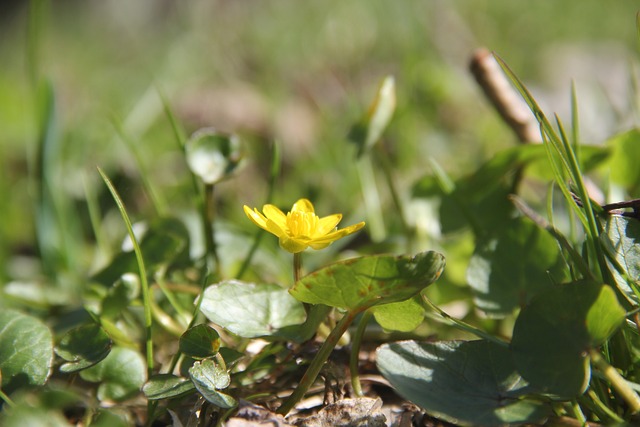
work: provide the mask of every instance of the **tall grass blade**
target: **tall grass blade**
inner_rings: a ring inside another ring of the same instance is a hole
[[[130,219],[126,211],[124,204],[117,191],[110,180],[104,172],[98,166],[98,171],[109,190],[120,212],[127,229],[129,237],[132,243],[138,266],[140,277],[142,292],[146,338],[146,357],[148,376],[151,376],[154,365],[152,335],[151,337],[152,315],[148,279],[143,256],[139,243],[134,233]]]

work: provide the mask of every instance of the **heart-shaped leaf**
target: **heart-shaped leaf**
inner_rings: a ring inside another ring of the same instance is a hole
[[[516,218],[503,224],[500,233],[487,236],[479,241],[474,254],[470,260],[467,272],[467,281],[474,291],[476,305],[491,316],[502,316],[510,313],[515,309],[524,305],[536,294],[552,285],[552,278],[556,281],[562,281],[566,275],[558,245],[552,236],[525,218]]]
[[[302,324],[307,317],[303,305],[289,294],[286,289],[274,284],[259,284],[247,283],[235,280],[229,280],[208,287],[205,291],[200,309],[209,320],[240,336],[250,338],[272,336],[278,336],[278,330],[288,326]]]
[[[67,362],[60,366],[60,372],[70,373],[78,371],[94,365],[102,360],[109,354],[112,345],[112,341],[105,331],[98,324],[87,324],[71,330],[64,335],[55,349],[56,354]]]
[[[97,395],[99,400],[104,401],[123,401],[140,391],[147,378],[145,361],[139,353],[131,349],[120,347],[114,347],[107,357],[99,363],[87,369],[80,371],[80,375],[84,380],[92,382],[100,383]]]
[[[516,366],[523,377],[533,385],[545,392],[563,398],[573,398],[585,392],[590,378],[590,367],[587,355],[589,349],[600,345],[624,322],[625,312],[618,302],[615,293],[611,287],[591,282],[582,281],[554,287],[540,294],[527,306],[523,308],[515,323],[511,345]]]
[[[491,342],[478,340],[429,343],[420,343],[413,341],[386,344],[377,349],[377,365],[381,372],[401,395],[437,417],[458,425],[471,425],[487,427],[527,423],[541,423],[549,412],[549,408],[540,401],[525,398],[532,390],[516,371],[508,348]]]
[[[288,291],[298,300],[312,304],[322,304],[352,311],[364,310],[375,305],[402,301],[410,298],[435,281],[443,271],[445,263],[444,256],[434,251],[420,253],[412,257],[383,255],[361,257],[334,263],[302,278]]]
[[[30,385],[44,385],[50,375],[53,359],[53,338],[49,328],[38,319],[15,310],[5,308],[0,313],[0,371],[2,375],[2,390],[9,393],[23,386]]]

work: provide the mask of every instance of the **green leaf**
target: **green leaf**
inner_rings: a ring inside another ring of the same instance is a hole
[[[187,162],[192,172],[197,176],[206,184],[214,184],[228,177],[239,165],[242,158],[241,148],[237,136],[223,134],[212,128],[206,128],[198,131],[192,135],[185,145],[185,149]]]
[[[51,373],[53,358],[53,338],[50,329],[37,318],[11,309],[4,309],[0,314],[0,371],[2,375],[2,388],[6,393],[10,393],[21,387],[29,385],[41,385],[45,384]]]
[[[247,283],[236,280],[228,280],[208,287],[205,291],[200,309],[209,320],[240,336],[248,338],[272,336],[277,336],[278,330],[287,326],[303,324],[306,317],[304,306],[288,294],[287,290],[275,284],[259,284]]]
[[[609,169],[611,180],[615,183],[625,187],[630,193],[634,193],[640,183],[640,168],[638,168],[637,159],[640,158],[640,129],[632,129],[628,131],[617,135],[607,141],[607,145],[612,149],[612,153],[607,171]]]
[[[541,423],[551,411],[544,403],[526,398],[532,391],[528,385],[518,374],[513,364],[509,350],[492,342],[478,340],[429,343],[420,343],[413,341],[386,344],[377,349],[377,365],[384,377],[388,379],[401,396],[415,403],[432,415],[458,425],[472,425],[488,427],[527,423]]]
[[[396,107],[395,81],[392,76],[386,76],[380,84],[376,95],[364,117],[350,130],[348,138],[358,146],[358,158],[378,142],[389,123],[392,117]]]
[[[502,224],[513,216],[513,207],[507,196],[512,193],[517,171],[522,170],[529,176],[547,181],[554,177],[549,170],[546,148],[541,144],[529,144],[506,149],[497,153],[474,172],[455,181],[453,191],[445,195],[434,175],[428,175],[415,182],[412,191],[413,197],[421,198],[442,197],[440,209],[441,226],[444,233],[455,232],[469,225],[471,220],[480,231],[491,233],[501,228]],[[584,171],[591,169],[605,160],[609,153],[604,148],[588,146],[581,150],[581,163]]]
[[[372,309],[375,320],[384,329],[393,331],[408,332],[412,331],[420,325],[424,319],[424,310],[419,297],[414,297],[404,301],[376,306]]]
[[[76,372],[94,365],[104,359],[109,354],[112,345],[112,341],[105,331],[98,324],[87,324],[71,330],[64,335],[55,349],[56,354],[67,362],[60,366],[60,371],[66,373]]]
[[[445,266],[444,256],[434,251],[420,253],[414,256],[392,256],[388,255],[366,256],[334,263],[302,278],[288,291],[298,300],[312,304],[322,304],[352,311],[364,310],[375,305],[402,301],[410,298],[437,280]]]
[[[168,374],[160,374],[154,375],[143,386],[142,391],[149,400],[156,400],[174,398],[185,394],[195,389],[193,382],[188,379]]]
[[[97,394],[99,401],[113,401],[117,402],[125,400],[140,391],[147,378],[145,361],[139,353],[131,349],[120,347],[114,347],[107,357],[99,363],[91,367],[80,372],[80,376],[86,381],[100,383]]]
[[[195,362],[189,370],[190,377],[198,391],[211,403],[222,408],[231,408],[237,405],[236,400],[230,396],[217,391],[228,387],[230,383],[230,378],[228,373],[225,368],[217,364],[211,359],[204,360]]]
[[[173,218],[163,218],[150,223],[149,228],[139,240],[141,251],[144,257],[145,265],[150,272],[156,267],[184,261],[188,259],[189,237],[188,231],[185,226],[180,220]],[[134,251],[124,251],[115,256],[111,263],[96,274],[92,279],[106,286],[110,286],[126,273],[132,273],[139,274],[137,260]]]
[[[124,309],[136,298],[137,298],[140,292],[140,282],[138,276],[132,273],[125,273],[117,280],[113,286],[109,288],[107,294],[102,301],[101,316],[112,318],[119,316]]]
[[[551,286],[554,280],[558,282],[564,280],[566,274],[558,245],[553,237],[525,218],[517,218],[504,223],[500,232],[479,240],[467,270],[467,280],[474,292],[476,306],[491,316],[502,316],[510,313],[515,309],[524,305],[535,295]]]
[[[581,281],[553,287],[535,297],[528,306],[524,307],[517,319],[514,328],[511,346],[516,366],[523,377],[533,385],[545,392],[563,398],[573,398],[585,392],[590,378],[590,368],[586,350],[601,345],[624,321],[625,311],[619,304],[612,287],[591,282]]]
[[[61,411],[55,411],[49,410],[39,407],[35,407],[25,402],[15,406],[14,408],[4,409],[0,414],[0,424],[4,427],[72,427]]]
[[[622,267],[623,271],[619,272],[616,268],[611,268],[618,287],[624,293],[633,300],[638,301],[638,295],[633,291],[632,286],[637,286],[640,281],[640,221],[623,217],[618,215],[610,215],[607,219],[605,226],[605,233],[602,233],[600,237],[613,259]],[[627,277],[632,282],[631,286],[627,281]]]
[[[182,334],[179,341],[179,348],[181,352],[190,357],[197,359],[201,359],[213,356],[217,353],[220,346],[220,337],[216,330],[205,324],[200,324],[191,328]]]

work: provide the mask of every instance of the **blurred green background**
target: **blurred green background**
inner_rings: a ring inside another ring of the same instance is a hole
[[[634,99],[631,87],[637,62],[636,1],[603,2],[598,0],[517,2],[512,0],[307,1],[281,0],[170,1],[162,0],[42,1],[3,2],[0,11],[0,274],[3,283],[52,274],[36,261],[43,250],[36,237],[40,174],[47,185],[58,221],[38,220],[53,242],[70,248],[52,266],[59,282],[62,271],[78,278],[101,265],[86,200],[87,196],[101,209],[100,224],[106,242],[119,242],[124,234],[121,221],[95,169],[100,165],[115,181],[133,218],[139,220],[154,214],[139,176],[144,173],[169,213],[184,214],[195,209],[187,170],[158,94],[162,92],[187,135],[204,126],[239,134],[246,144],[249,164],[236,178],[218,186],[220,218],[252,232],[241,205],[260,206],[265,199],[271,144],[278,140],[283,150],[283,169],[275,190],[275,203],[287,207],[299,197],[310,197],[321,214],[342,212],[362,215],[360,188],[354,167],[355,148],[345,140],[350,127],[364,113],[382,77],[395,75],[398,107],[384,141],[397,171],[398,186],[406,198],[414,181],[429,171],[427,160],[432,156],[452,174],[465,174],[498,149],[514,144],[516,139],[487,103],[467,69],[473,50],[484,46],[500,55],[527,84],[544,107],[567,114],[571,79],[576,79],[585,141],[594,143],[633,124]],[[55,108],[47,152],[40,151],[44,82],[51,83]],[[129,148],[115,129],[120,122],[134,149]],[[46,162],[44,175],[38,158]],[[384,211],[394,210],[389,202]]]

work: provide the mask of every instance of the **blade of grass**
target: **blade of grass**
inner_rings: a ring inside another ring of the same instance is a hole
[[[583,277],[595,280],[594,276],[582,257],[573,247],[562,233],[559,232],[553,225],[548,222],[532,209],[519,197],[515,195],[511,195],[509,198],[516,207],[516,208],[540,227],[544,229],[555,238],[559,245],[568,253],[571,260],[578,269]]]
[[[605,270],[604,254],[601,247],[597,244],[600,233],[584,182],[582,174],[574,151],[566,136],[560,120],[556,115],[556,121],[560,134],[557,133],[536,102],[531,94],[522,82],[501,58],[496,55],[496,59],[519,91],[540,123],[544,145],[548,147],[551,146],[557,153],[564,170],[577,187],[579,197],[586,200],[581,209],[575,204],[563,178],[562,170],[552,160],[551,163],[556,179],[563,194],[569,203],[573,206],[575,211],[579,213],[579,217],[584,226],[587,237],[587,242],[597,274],[603,281]]]
[[[131,222],[127,213],[124,205],[117,191],[110,180],[104,172],[98,166],[98,171],[114,199],[124,221],[130,238],[132,242],[138,266],[141,283],[144,312],[144,316],[146,339],[146,358],[148,378],[152,373],[154,365],[153,352],[153,345],[151,333],[152,321],[152,316],[150,300],[150,293],[146,270],[142,253],[137,239],[134,233]]]
[[[578,161],[565,132],[559,117],[556,115],[556,121],[560,132],[561,140],[564,145],[564,149],[568,158],[570,167],[569,172],[575,185],[577,186],[578,193],[583,205],[583,210],[587,219],[587,243],[596,259],[593,266],[601,280],[608,282],[605,277],[606,267],[604,252],[599,242],[599,237],[601,232],[601,228],[597,222],[591,202]]]
[[[167,211],[167,204],[158,194],[154,189],[149,178],[149,174],[145,164],[140,153],[132,139],[127,133],[121,120],[119,120],[114,114],[111,119],[112,124],[121,140],[125,143],[135,160],[144,186],[154,208],[157,213],[161,216]]]

